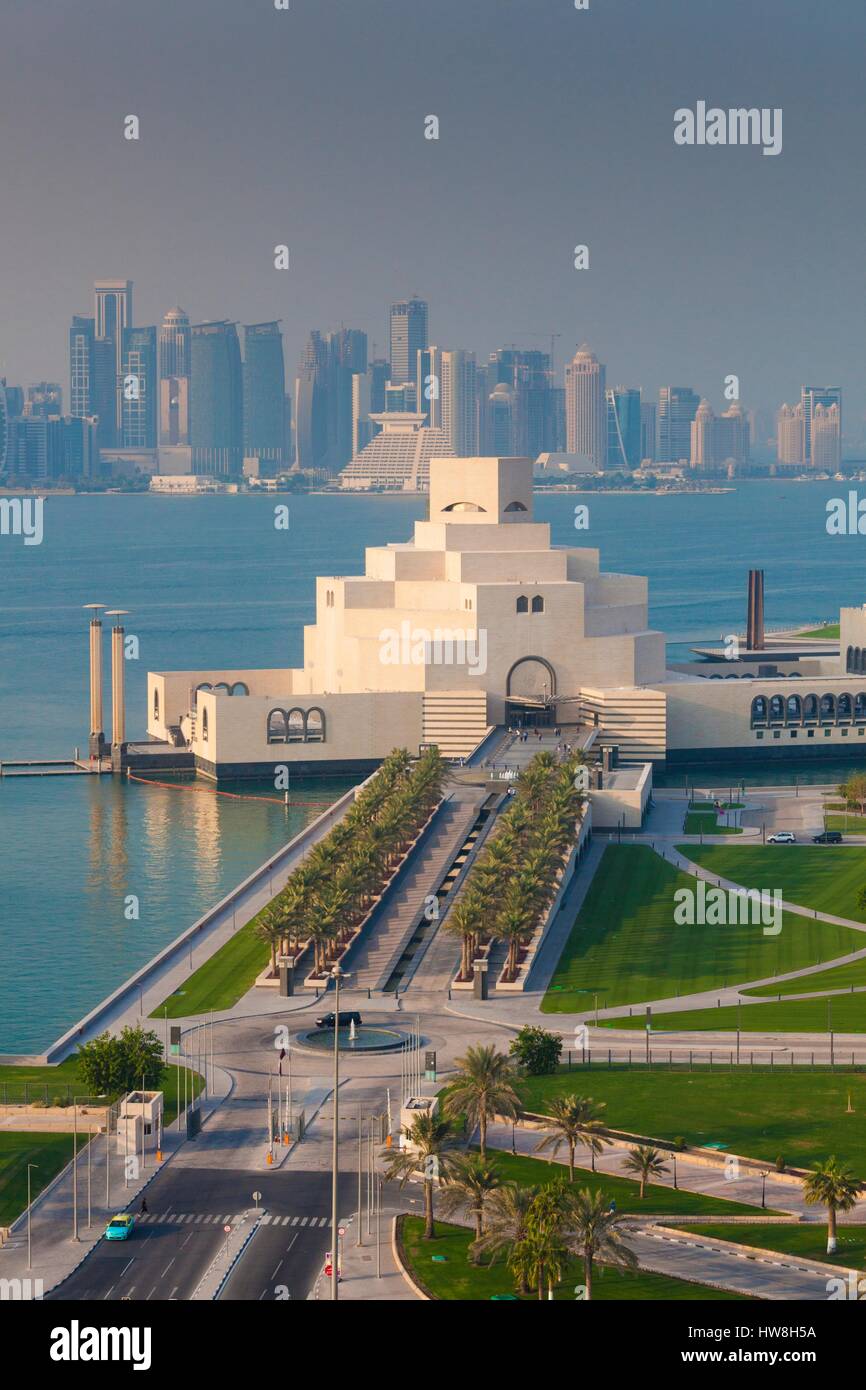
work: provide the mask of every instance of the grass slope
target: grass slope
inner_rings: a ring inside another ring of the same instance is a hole
[[[475,1265],[469,1262],[468,1249],[473,1237],[469,1229],[442,1222],[435,1222],[436,1238],[432,1242],[423,1240],[423,1220],[419,1217],[407,1216],[401,1224],[402,1247],[407,1266],[420,1285],[437,1300],[460,1301],[479,1301],[516,1293],[514,1281],[504,1261]],[[599,1264],[593,1270],[593,1301],[620,1300],[740,1300],[743,1296],[658,1274],[641,1271],[631,1275]],[[570,1263],[563,1281],[554,1290],[554,1300],[575,1301],[575,1289],[583,1280],[582,1262],[575,1260]],[[522,1301],[534,1301],[538,1295],[521,1296]]]
[[[843,989],[855,985],[866,985],[866,956],[858,960],[786,981],[759,986],[743,991],[747,995],[757,997],[776,997],[777,995],[819,993],[823,990]]]
[[[694,1145],[719,1144],[733,1152],[772,1163],[780,1153],[792,1167],[808,1167],[832,1153],[849,1162],[857,1175],[866,1179],[866,1076],[788,1067],[767,1071],[653,1070],[596,1066],[527,1079],[522,1086],[525,1108],[543,1113],[552,1097],[576,1093],[607,1103],[606,1118],[611,1127],[671,1142],[680,1136]],[[856,1114],[846,1114],[849,1093]]]
[[[866,937],[850,929],[787,914],[778,937],[765,936],[758,925],[680,927],[674,923],[674,892],[682,887],[694,891],[695,879],[677,870],[648,847],[608,845],[568,939],[541,1006],[546,1014],[591,1010],[596,993],[600,1007],[634,1003],[758,979],[837,957],[866,946]],[[749,850],[720,847],[716,852],[738,858]],[[698,847],[688,846],[687,853],[707,853]]]
[[[719,1215],[748,1215],[756,1212],[753,1206],[651,1183],[647,1187],[644,1199],[639,1199],[639,1182],[609,1174],[599,1174],[577,1167],[575,1173],[575,1187],[602,1190],[607,1198],[615,1199],[620,1211],[652,1215],[660,1214],[686,1215],[692,1212]],[[527,1186],[544,1186],[558,1178],[568,1179],[567,1164],[489,1149],[489,1156],[494,1158],[504,1180]],[[562,1148],[559,1157],[567,1160],[567,1151]]]
[[[73,1097],[83,1098],[85,1089],[78,1076],[76,1058],[72,1057],[55,1066],[30,1066],[0,1065],[0,1103],[7,1104],[43,1102],[53,1105],[56,1099],[69,1108],[70,1124],[72,1120],[71,1104]],[[183,1098],[184,1070],[187,1074],[187,1096],[194,1088],[196,1095],[203,1087],[202,1077],[189,1068],[178,1068],[170,1060],[165,1073],[161,1087],[164,1093],[165,1118],[167,1122],[176,1117],[178,1088]]]
[[[182,989],[168,996],[149,1016],[154,1019],[173,1018],[188,1017],[213,1010],[217,1011],[232,1008],[253,985],[256,978],[269,962],[269,945],[255,934],[258,915],[238,930],[233,936],[186,980]]]
[[[0,1130],[0,1226],[9,1225],[26,1209],[27,1195],[27,1165],[34,1162],[38,1168],[31,1173],[31,1196],[35,1198],[52,1180],[72,1158],[73,1138],[72,1133],[56,1133],[42,1134]]]
[[[839,1226],[838,1231],[838,1250],[833,1256],[826,1253],[827,1230],[824,1221],[802,1225],[738,1225],[733,1228],[729,1225],[697,1224],[679,1228],[709,1238],[736,1242],[753,1247],[766,1249],[789,1255],[818,1260],[847,1267],[861,1267],[866,1259],[866,1229],[859,1226]]]
[[[758,889],[781,890],[786,901],[866,923],[866,909],[858,906],[857,899],[866,882],[866,846],[767,845],[763,846],[698,846],[685,844],[678,846],[680,852],[715,875]],[[866,935],[849,949],[856,949],[866,946]]]
[[[822,1034],[828,1032],[828,996],[820,996],[812,1000],[783,1000],[743,1006],[739,1010],[739,1025],[743,1033],[760,1032],[798,1032]],[[738,1011],[736,1005],[652,1014],[652,1032],[725,1031],[735,1031],[738,1025]],[[861,994],[833,996],[830,1002],[829,1021],[835,1033],[866,1033],[866,992]],[[600,1020],[601,1026],[644,1030],[644,1016],[614,1020]]]

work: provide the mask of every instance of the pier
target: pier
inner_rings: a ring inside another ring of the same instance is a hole
[[[111,760],[107,758],[96,759],[85,761],[77,758],[61,759],[8,760],[0,763],[0,778],[13,777],[40,776],[89,775],[110,774],[112,770]]]

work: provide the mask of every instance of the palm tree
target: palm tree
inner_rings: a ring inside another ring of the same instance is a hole
[[[648,1145],[641,1145],[629,1150],[622,1167],[638,1176],[640,1181],[640,1199],[644,1200],[646,1184],[652,1178],[656,1178],[668,1171],[668,1166],[658,1150]]]
[[[832,1155],[816,1167],[803,1181],[804,1199],[808,1205],[824,1205],[827,1209],[827,1254],[835,1253],[837,1248],[836,1213],[850,1211],[856,1203],[860,1189],[860,1184],[847,1167],[843,1165]]]
[[[435,1238],[434,1217],[434,1184],[440,1183],[449,1176],[455,1160],[453,1152],[457,1142],[450,1121],[426,1114],[420,1114],[411,1125],[403,1129],[402,1133],[407,1146],[396,1151],[386,1149],[386,1177],[390,1180],[397,1180],[402,1186],[420,1171],[423,1176],[425,1215],[424,1239]]]
[[[516,1248],[526,1239],[528,1213],[539,1191],[537,1186],[523,1186],[510,1181],[501,1184],[490,1195],[486,1205],[486,1231],[476,1242],[477,1254],[490,1253],[492,1264],[499,1254],[504,1254],[509,1263]],[[519,1281],[519,1293],[529,1293],[529,1285],[521,1270],[517,1269],[515,1273]]]
[[[592,1192],[585,1188],[576,1193],[573,1198],[568,1243],[583,1259],[586,1301],[591,1299],[593,1264],[597,1258],[621,1268],[633,1270],[639,1266],[633,1250],[624,1242],[621,1229],[623,1219],[619,1213],[610,1211],[601,1191]]]
[[[470,980],[472,973],[472,962],[484,921],[484,911],[481,897],[470,890],[463,894],[446,917],[444,924],[446,931],[459,937],[461,944],[460,980]]]
[[[588,1149],[591,1155],[593,1172],[595,1169],[595,1159],[609,1140],[600,1133],[603,1126],[602,1112],[606,1109],[605,1103],[597,1103],[590,1097],[583,1097],[572,1094],[554,1100],[550,1105],[549,1118],[551,1132],[542,1138],[535,1148],[537,1153],[549,1148],[555,1156],[564,1143],[568,1148],[570,1181],[574,1182],[574,1167],[575,1151],[578,1144]]]
[[[488,1123],[498,1113],[515,1120],[519,1112],[519,1098],[513,1084],[516,1074],[506,1054],[496,1052],[495,1045],[468,1047],[465,1056],[456,1059],[456,1065],[460,1069],[448,1092],[444,1107],[446,1114],[453,1118],[465,1113],[470,1132],[479,1127],[481,1156],[486,1158],[486,1142]]]
[[[283,933],[283,919],[278,900],[274,900],[265,907],[259,915],[259,919],[255,927],[256,934],[268,943],[271,955],[271,973],[276,976],[277,970],[276,955]]]
[[[502,904],[495,920],[495,930],[498,937],[508,943],[508,951],[504,973],[507,980],[513,981],[517,973],[519,949],[531,935],[534,925],[535,915],[532,903],[527,901],[527,896],[519,879],[515,877],[510,880],[502,897]]]
[[[487,1201],[501,1185],[500,1173],[495,1163],[476,1154],[463,1154],[455,1159],[447,1178],[447,1184],[442,1194],[440,1205],[444,1214],[452,1214],[467,1209],[473,1220],[475,1228],[475,1242],[471,1248],[471,1255],[474,1263],[478,1258],[477,1244],[484,1234],[485,1214]]]
[[[540,1189],[527,1214],[526,1235],[517,1251],[516,1271],[536,1285],[538,1299],[542,1300],[545,1281],[551,1298],[554,1285],[562,1278],[568,1258],[568,1248],[565,1235],[571,1212],[571,1204],[564,1182],[559,1180]]]

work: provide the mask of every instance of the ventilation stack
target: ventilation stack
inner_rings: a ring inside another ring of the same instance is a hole
[[[90,695],[90,723],[88,749],[90,757],[102,758],[105,750],[105,740],[102,726],[103,720],[102,687],[102,623],[99,614],[104,605],[98,604],[89,604],[84,607],[94,612],[89,627]]]
[[[125,686],[124,645],[125,629],[118,620],[126,614],[127,610],[108,610],[105,616],[113,616],[116,620],[112,628],[111,659],[112,683],[112,763],[119,768],[125,740]]]
[[[761,651],[765,650],[764,625],[764,570],[749,570],[746,645],[748,651]]]

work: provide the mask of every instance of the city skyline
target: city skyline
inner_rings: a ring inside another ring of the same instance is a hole
[[[87,307],[80,288],[108,271],[135,280],[137,322],[158,325],[168,306],[181,302],[194,320],[282,321],[287,363],[296,364],[312,325],[362,324],[370,334],[371,356],[388,355],[388,304],[416,292],[431,303],[430,340],[473,349],[481,360],[503,343],[537,344],[557,332],[560,363],[587,340],[615,380],[642,384],[651,397],[666,382],[693,379],[716,407],[725,375],[736,372],[748,403],[772,411],[804,380],[837,381],[846,393],[846,437],[862,437],[865,396],[860,368],[859,253],[854,229],[863,222],[864,191],[838,171],[855,165],[864,132],[854,62],[866,18],[854,3],[839,3],[816,24],[806,0],[767,0],[744,48],[740,37],[752,6],[733,0],[715,23],[672,0],[662,20],[636,5],[595,5],[584,14],[563,3],[540,12],[503,0],[480,0],[471,9],[445,0],[430,15],[384,0],[364,8],[326,6],[241,14],[234,2],[190,0],[181,13],[157,0],[146,31],[102,0],[91,0],[86,45],[61,7],[37,42],[24,7],[15,6],[6,21],[9,49],[22,57],[1,85],[0,111],[18,136],[0,159],[6,201],[4,263],[0,269],[0,374],[11,380],[63,379],[66,325]],[[702,98],[785,110],[785,149],[771,161],[748,149],[679,148],[674,142],[674,111]],[[65,65],[74,60],[104,75],[93,100],[76,116],[76,142],[97,157],[111,209],[103,215],[98,184],[81,179],[64,135]],[[185,55],[206,43],[208,82],[193,71]],[[138,142],[124,140],[123,121],[133,111],[142,123]],[[117,57],[133,41],[138,55],[134,81]],[[274,270],[274,246],[289,246],[290,269]],[[572,268],[578,244],[589,247],[589,270]],[[439,140],[424,140],[428,113],[440,119]],[[506,98],[490,74],[514,72]],[[324,70],[330,77],[324,101],[315,86]],[[38,184],[14,170],[39,166]],[[613,87],[605,54],[619,57]],[[474,61],[480,44],[489,56],[489,69]],[[65,208],[61,238],[51,208]],[[413,54],[426,54],[420,85]],[[387,110],[369,96],[388,89]],[[825,95],[819,108],[811,99],[816,82]]]

